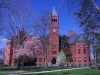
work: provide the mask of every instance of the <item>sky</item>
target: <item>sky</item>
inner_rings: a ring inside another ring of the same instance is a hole
[[[35,13],[39,14],[42,12],[40,11],[45,11],[52,12],[54,6],[56,10],[59,14],[59,34],[63,35],[65,35],[63,34],[68,35],[68,30],[72,30],[74,32],[79,33],[77,34],[81,33],[81,29],[77,26],[79,25],[76,19],[75,18],[75,17],[72,12],[71,12],[67,10],[68,8],[61,6],[60,5],[62,1],[63,0],[28,0],[32,7]],[[2,43],[1,41],[0,48],[4,48],[6,44],[4,39],[4,41]]]
[[[62,1],[63,0],[28,0],[32,7],[34,11],[38,14],[42,13],[41,12],[41,11],[45,11],[52,12],[54,6],[56,10],[59,14],[59,34],[63,35],[65,35],[63,34],[68,35],[68,30],[73,30],[71,31],[75,32],[79,34],[82,33],[81,29],[77,26],[79,26],[79,24],[76,18],[75,19],[75,15],[73,15],[73,12],[68,11],[68,8],[60,6],[60,5]],[[1,41],[0,48],[5,48],[6,43],[5,42],[4,40],[2,43]]]
[[[52,12],[54,6],[56,10],[59,14],[59,34],[63,35],[65,35],[63,34],[68,35],[68,30],[72,30],[72,31],[77,33],[80,34],[82,32],[80,28],[77,26],[79,25],[78,22],[72,12],[71,12],[67,10],[68,8],[61,6],[60,5],[62,1],[63,0],[28,0],[33,9],[35,13],[39,14],[42,12],[40,11],[45,11]],[[5,46],[5,39],[4,42],[1,42],[0,47],[0,48],[4,48]]]
[[[67,10],[68,8],[62,6],[62,8],[60,5],[62,1],[63,0],[29,0],[30,3],[33,7],[35,12],[39,14],[42,12],[40,11],[47,11],[52,12],[54,6],[56,10],[59,14],[59,34],[63,35],[64,34],[68,35],[68,30],[71,30],[77,33],[81,33],[81,29],[77,26],[79,25],[77,19],[76,21],[74,14],[73,16],[73,12],[72,14],[71,12]]]

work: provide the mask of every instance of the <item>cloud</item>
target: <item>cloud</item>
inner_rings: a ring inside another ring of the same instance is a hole
[[[0,38],[0,42],[4,42],[8,40],[4,38]]]

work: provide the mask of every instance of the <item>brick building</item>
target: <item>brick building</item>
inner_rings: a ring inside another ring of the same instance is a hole
[[[71,51],[72,53],[72,60],[71,64],[75,66],[89,66],[90,64],[90,49],[89,45],[86,44],[85,41],[86,40],[83,34],[79,34],[79,36],[77,33],[73,33],[73,32],[69,30],[68,33],[69,39],[68,43],[69,41]]]
[[[78,66],[88,66],[90,63],[90,56],[89,49],[89,45],[86,45],[85,41],[84,43],[85,38],[84,35],[80,34],[80,35],[77,34],[72,32],[72,31],[69,30],[68,33],[69,39],[68,43],[69,42],[72,54],[72,62],[69,63],[69,65]],[[57,65],[57,62],[56,62],[58,54],[59,54],[59,15],[56,11],[54,7],[52,11],[50,14],[50,28],[49,32],[50,30],[49,34],[50,32],[49,37],[49,41],[47,53],[48,53],[47,56],[47,61],[49,66],[50,66],[54,65],[52,64]],[[10,41],[7,41],[6,47],[5,50],[5,55],[4,64],[7,65],[14,65],[14,60],[12,56],[13,56],[13,51],[11,47]],[[43,50],[39,50],[38,54],[35,59],[36,65],[40,66],[43,65],[44,65],[44,60],[45,62]],[[35,34],[32,36],[27,36],[27,39],[30,40],[33,38],[31,37],[37,37],[37,38],[39,37]],[[40,36],[39,38],[41,38]]]

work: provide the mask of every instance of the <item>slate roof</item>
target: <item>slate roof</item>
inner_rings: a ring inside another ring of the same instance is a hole
[[[57,11],[56,13],[55,7],[53,7],[52,14],[52,16],[57,16]]]
[[[76,41],[78,42],[82,41],[86,40],[85,39],[84,35],[82,34],[81,33]]]
[[[69,42],[68,40],[69,44],[74,44],[76,42],[80,42],[85,40],[85,38],[83,34],[72,33],[74,34],[70,37],[69,38]]]

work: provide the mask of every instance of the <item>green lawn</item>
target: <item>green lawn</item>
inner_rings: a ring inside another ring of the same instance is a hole
[[[0,65],[0,75],[10,73],[15,73],[20,71],[20,68],[19,70],[14,66],[5,66],[7,67],[3,66],[1,67]],[[28,67],[24,67],[24,71],[33,72],[44,71],[44,68],[42,67],[35,66],[32,66]],[[60,67],[48,67],[48,71],[54,70],[58,70],[62,68]],[[77,68],[81,68],[79,67],[64,67],[64,69]]]
[[[43,67],[35,66],[32,66],[28,67],[24,67],[24,71],[30,71],[35,72],[40,71],[44,71],[44,68]],[[13,71],[11,72],[16,71],[20,71],[20,69],[18,70],[15,66],[12,66],[8,67],[0,67],[0,72],[5,71],[5,72],[8,71],[6,72]],[[63,68],[59,66],[60,67],[54,67],[56,66],[52,67],[48,67],[48,68],[49,71],[54,70],[58,70]],[[77,68],[81,68],[79,67],[66,67],[65,65],[64,69]]]
[[[61,73],[63,72],[57,72],[47,73],[35,74],[29,74],[27,75],[100,75],[100,70],[97,71],[92,68],[86,68],[84,69],[72,70],[64,71],[63,74]]]
[[[64,74],[61,73],[63,72],[59,72],[45,73],[41,73],[41,74],[42,75],[100,75],[100,70],[96,71],[95,72],[94,68],[84,68],[86,69],[82,69],[78,70],[80,69],[74,70],[64,71]],[[21,70],[16,69],[16,67],[0,67],[0,75],[5,75],[9,73],[16,73],[20,71]],[[43,67],[33,66],[29,66],[31,67],[26,67],[25,66],[24,71],[31,72],[35,72],[44,71],[44,68]],[[61,67],[48,67],[48,71],[57,70],[61,69]],[[77,68],[82,68],[80,67],[64,67],[64,69]],[[30,74],[31,75],[40,75],[40,74]]]

